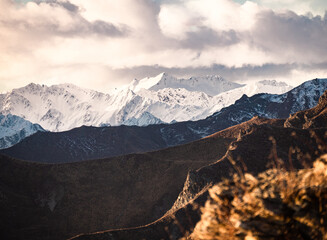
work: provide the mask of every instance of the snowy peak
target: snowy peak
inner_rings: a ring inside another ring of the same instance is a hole
[[[31,83],[25,87],[19,88],[1,96],[2,100],[0,103],[0,113],[5,114],[13,114],[23,118],[29,121],[38,123],[46,129],[53,131],[59,131],[68,130],[75,127],[83,125],[94,125],[93,120],[98,117],[94,115],[94,119],[90,118],[93,112],[99,112],[104,104],[108,103],[110,99],[109,95],[92,90],[80,88],[72,84],[64,84],[48,86]]]
[[[133,117],[128,119],[128,120],[123,123],[126,125],[133,126],[143,126],[156,124],[160,124],[165,123],[151,114],[152,113],[147,112],[143,112],[138,118]]]
[[[289,85],[284,82],[279,82],[275,80],[264,80],[262,81],[261,81],[249,84],[244,87],[247,88],[247,89],[245,93],[250,96],[251,96],[258,93],[264,93],[277,94],[281,94],[293,89],[293,86]]]
[[[38,131],[44,131],[44,130],[41,126],[37,124],[33,124],[30,122],[24,119],[14,115],[9,114],[7,115],[1,115],[0,113],[0,149],[8,148],[9,147],[14,145],[19,142],[23,139],[37,132]]]
[[[13,114],[31,122],[40,124],[43,128],[52,131],[63,131],[82,126],[115,126],[123,124],[145,126],[151,124],[165,123],[204,119],[215,112],[232,104],[244,94],[251,96],[257,93],[270,93],[279,94],[287,91],[292,88],[284,83],[266,80],[250,85],[243,85],[228,81],[219,76],[192,77],[188,79],[179,79],[163,72],[155,77],[139,80],[135,79],[128,85],[114,92],[110,95],[92,90],[81,88],[72,84],[64,84],[49,86],[41,85],[32,83],[22,88],[15,89],[9,93],[0,95],[0,114]]]
[[[168,86],[162,87],[165,85],[167,85],[167,79],[170,83],[178,81],[176,80],[178,79],[165,73],[162,73],[154,77],[147,77],[140,80],[134,79],[128,86],[129,89],[135,92],[137,92],[141,90],[141,89],[154,90],[156,90],[153,88],[159,88],[155,86],[159,86],[163,88],[167,87]]]
[[[243,86],[243,85],[225,80],[220,76],[215,75],[213,76],[209,75],[202,77],[192,77],[188,79],[179,79],[166,73],[162,73],[154,77],[150,78],[148,77],[143,79],[139,81],[135,79],[127,86],[131,89],[136,92],[140,91],[142,89],[146,89],[156,91],[167,88],[171,88],[175,89],[179,88],[183,88],[191,92],[195,92],[194,91],[206,93],[207,95],[214,96],[223,92],[227,91]]]

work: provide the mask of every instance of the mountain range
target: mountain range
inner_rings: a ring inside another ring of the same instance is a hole
[[[291,113],[310,108],[316,105],[320,96],[327,87],[327,79],[315,79],[306,82],[295,88],[283,94],[278,95],[272,94],[258,94],[251,97],[244,95],[232,105],[224,108],[203,120],[179,122],[171,124],[160,124],[141,127],[135,126],[93,127],[89,127],[85,126],[64,132],[39,132],[25,139],[11,148],[1,150],[0,153],[17,158],[30,161],[51,163],[70,162],[108,157],[140,152],[145,152],[188,143],[202,138],[229,127],[249,120],[255,116],[270,118],[287,118]]]
[[[140,227],[81,234],[71,239],[77,240],[96,239],[100,240],[137,239],[188,239],[192,240],[205,239],[244,239],[244,233],[250,232],[255,233],[258,239],[285,239],[281,236],[291,236],[295,239],[322,239],[326,231],[324,224],[320,225],[321,217],[325,217],[326,213],[319,204],[326,201],[325,191],[318,181],[312,181],[319,179],[326,180],[327,124],[327,90],[319,100],[318,104],[314,108],[298,112],[285,119],[268,120],[257,118],[219,132],[209,137],[211,139],[234,136],[224,156],[218,157],[215,162],[188,173],[183,189],[172,207],[164,216],[149,224]],[[319,156],[323,156],[312,170],[313,163]],[[272,188],[279,189],[282,193],[278,194]],[[255,198],[262,198],[261,204],[257,202]],[[216,201],[215,206],[211,205],[212,199]],[[190,234],[194,231],[197,236]],[[288,176],[287,183],[284,176]],[[296,171],[303,168],[306,170]],[[257,184],[257,188],[252,187]]]
[[[0,94],[0,113],[4,115],[12,114],[34,123],[38,124],[48,131],[65,131],[82,126],[107,126],[130,125],[145,126],[151,124],[167,123],[203,119],[232,104],[244,94],[251,96],[257,93],[269,93],[280,94],[292,89],[286,83],[267,80],[244,85],[228,81],[219,76],[192,77],[188,79],[178,79],[165,73],[163,73],[155,77],[138,80],[134,80],[129,84],[109,94],[81,88],[71,84],[64,84],[49,86],[41,85],[32,83],[24,87],[13,90],[5,94]]]
[[[0,154],[0,225],[2,229],[0,235],[1,239],[32,239],[37,240],[64,239],[72,237],[79,240],[86,239],[112,240],[119,239],[178,239],[184,236],[186,231],[191,231],[200,217],[199,209],[206,203],[209,187],[225,178],[231,178],[234,172],[241,174],[245,171],[254,175],[266,170],[269,166],[284,167],[288,169],[310,167],[316,157],[327,151],[322,144],[326,142],[326,107],[327,91],[320,99],[316,107],[292,114],[288,119],[266,119],[258,117],[218,132],[194,142],[151,152],[126,155],[122,156],[61,164],[46,164],[19,160]],[[314,80],[303,85],[310,86],[310,90],[298,89],[285,95],[272,95],[274,102],[268,104],[273,104],[282,113],[286,114],[286,109],[294,109],[295,101],[301,102],[304,93],[309,96],[306,104],[311,104],[313,95],[318,89],[318,84],[323,80]],[[246,101],[240,100],[244,105],[256,102],[264,106],[267,95],[257,95],[252,97],[243,97]]]

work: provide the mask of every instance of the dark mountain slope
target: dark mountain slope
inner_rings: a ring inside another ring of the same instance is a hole
[[[135,154],[107,159],[87,161],[63,164],[44,164],[21,161],[2,156],[0,158],[0,225],[2,229],[0,239],[62,239],[70,237],[82,232],[91,232],[111,228],[133,227],[146,224],[159,218],[171,207],[182,188],[186,177],[189,170],[198,168],[213,162],[224,154],[233,139],[220,137],[205,139],[185,145],[143,154]]]
[[[0,153],[17,158],[30,161],[53,163],[72,162],[77,161],[115,156],[133,153],[150,151],[183,144],[194,141],[229,127],[249,120],[255,116],[259,116],[269,118],[286,118],[291,113],[315,106],[320,96],[327,87],[327,79],[317,79],[307,82],[292,90],[287,93],[281,95],[259,94],[249,98],[245,95],[234,104],[203,120],[183,122],[167,125],[153,125],[145,127],[126,126],[98,128],[92,127],[83,127],[74,129],[70,131],[58,133],[44,132],[46,133],[38,133],[30,137],[25,139],[20,143],[10,148],[0,151]]]
[[[232,142],[228,150],[224,156],[216,162],[203,167],[195,171],[189,172],[183,189],[173,207],[163,218],[153,223],[146,226],[134,229],[113,230],[91,234],[80,235],[75,238],[79,240],[90,239],[106,240],[123,239],[178,239],[186,234],[187,230],[191,232],[200,216],[198,209],[193,206],[203,206],[207,198],[208,194],[207,189],[211,186],[222,181],[223,178],[230,178],[232,174],[236,173],[240,176],[243,176],[244,172],[256,175],[271,167],[288,169],[289,170],[312,166],[313,161],[319,156],[327,152],[327,129],[325,126],[327,119],[326,115],[322,114],[326,111],[327,101],[327,91],[326,91],[315,108],[304,111],[301,116],[311,116],[303,119],[303,125],[307,125],[318,116],[322,118],[319,122],[316,122],[315,128],[307,129],[297,128],[293,127],[289,128],[280,126],[280,124],[264,124],[256,125],[253,118],[252,124],[246,125],[246,123],[225,130],[236,133],[235,128],[242,125],[237,140]],[[215,134],[211,137],[222,135],[222,132]],[[290,121],[295,115],[286,120]],[[320,121],[324,125],[318,125]]]
[[[310,159],[304,159],[304,162],[299,161],[295,153],[292,157],[293,168],[302,168],[304,163],[310,166],[316,157],[327,150],[315,152],[319,149],[315,139],[311,138],[309,130],[293,129],[287,129],[272,127],[263,125],[261,126],[255,126],[252,131],[234,143],[226,155],[215,163],[209,165],[189,173],[185,183],[184,188],[173,207],[165,217],[149,225],[140,228],[132,229],[113,230],[91,234],[80,235],[75,238],[79,240],[94,239],[100,240],[143,239],[153,240],[160,239],[178,239],[184,236],[187,231],[191,231],[195,226],[200,217],[200,212],[196,205],[203,206],[209,193],[205,190],[225,178],[229,179],[233,173],[238,173],[237,169],[244,171],[244,165],[248,172],[255,175],[276,164],[274,157],[270,157],[271,150],[274,149],[272,142],[268,139],[272,135],[276,140],[277,154],[279,158],[280,165],[290,169],[288,161],[288,151],[291,146],[297,146],[305,153],[310,155]],[[315,134],[326,141],[323,137],[327,129],[314,130]],[[293,139],[288,138],[295,132],[297,137]],[[230,159],[230,157],[236,161],[233,165]],[[239,156],[242,156],[242,161],[237,161]]]
[[[106,159],[60,164],[42,164],[17,160],[4,156],[0,156],[0,191],[1,195],[0,206],[1,215],[0,222],[5,231],[0,231],[0,238],[5,239],[61,239],[70,237],[82,232],[92,232],[110,228],[110,229],[144,225],[161,217],[170,209],[182,189],[188,172],[214,162],[225,154],[231,142],[236,139],[240,131],[245,131],[250,125],[269,123],[281,126],[284,122],[257,118],[250,121],[239,126],[235,126],[216,135],[187,144],[144,154],[134,154]]]

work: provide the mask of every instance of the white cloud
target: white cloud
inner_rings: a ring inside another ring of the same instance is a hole
[[[179,2],[175,3],[165,4],[161,6],[161,10],[159,16],[159,24],[163,33],[170,37],[181,39],[187,37],[186,33],[198,31],[200,27],[205,27],[213,29],[217,31],[229,31],[227,30],[243,31],[251,29],[255,23],[255,16],[259,10],[259,8],[255,3],[247,2],[245,4],[241,5],[229,0],[190,0],[188,1],[184,1],[182,5]]]
[[[226,75],[236,78],[232,72],[239,68],[250,73],[243,75],[259,77],[276,76],[272,73],[298,76],[302,71],[299,66],[305,65],[323,66],[315,70],[323,70],[327,59],[327,20],[319,17],[301,16],[291,12],[278,13],[250,1],[239,4],[231,0],[191,0],[169,1],[135,0],[94,0],[90,1],[74,0],[55,0],[39,3],[16,4],[10,0],[0,0],[0,91],[7,90],[27,84],[32,81],[40,83],[56,83],[71,82],[82,86],[105,90],[126,83],[132,76],[133,69],[148,69],[151,73],[162,69],[185,73],[186,70],[203,74],[204,69],[211,69],[212,66],[219,65]],[[266,65],[273,65],[269,75],[262,71],[260,76],[254,72]],[[291,69],[286,73],[280,70],[284,65]],[[139,76],[147,76],[149,72],[135,72]],[[122,72],[128,68],[128,76]],[[265,0],[265,6],[270,5],[269,1]],[[286,0],[285,4],[292,3]]]
[[[314,15],[319,15],[324,16],[325,12],[327,9],[327,1],[323,0],[252,0],[260,5],[273,9],[277,11],[286,11],[290,10],[295,12],[298,14],[304,15],[308,13],[309,12],[313,14]]]

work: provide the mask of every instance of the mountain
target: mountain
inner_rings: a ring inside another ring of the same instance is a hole
[[[135,80],[127,86],[110,94],[103,93],[87,89],[80,88],[71,84],[63,84],[50,86],[31,84],[21,88],[15,89],[5,94],[0,94],[0,113],[4,115],[11,114],[19,116],[33,123],[37,123],[49,131],[64,131],[83,126],[101,126],[134,125],[145,126],[150,124],[167,123],[203,119],[215,112],[233,103],[244,94],[252,95],[260,92],[281,93],[293,88],[283,83],[279,83],[272,81],[264,81],[245,86],[225,80],[217,76],[195,77],[188,79],[179,79],[165,74],[161,74],[156,77],[139,80]]]
[[[43,132],[45,131],[41,126],[37,124],[33,124],[30,122],[24,119],[14,115],[9,114],[7,115],[1,115],[0,113],[0,149],[2,149],[10,147],[16,144],[22,140],[23,139],[39,131]]]
[[[40,239],[45,240],[64,239],[78,235],[75,239],[178,239],[184,236],[186,231],[191,231],[200,218],[199,210],[207,200],[209,187],[224,178],[231,179],[231,173],[240,172],[246,168],[248,173],[255,175],[274,164],[278,167],[291,168],[301,168],[305,163],[310,167],[316,157],[326,150],[320,145],[319,138],[324,144],[326,128],[318,125],[309,129],[305,128],[287,127],[284,119],[264,119],[257,117],[251,120],[216,133],[203,139],[187,144],[152,152],[64,164],[45,164],[23,161],[0,155],[0,224],[2,228],[0,232],[1,239]],[[319,115],[323,101],[319,101],[317,111],[312,111]],[[106,229],[119,229],[102,232]],[[290,148],[297,150],[290,153]]]
[[[90,90],[83,89],[70,84],[58,85],[48,87],[44,85],[30,84],[25,87],[17,89],[15,89],[9,93],[0,95],[0,108],[2,114],[14,114],[32,122],[38,123],[45,129],[53,131],[63,130],[72,128],[77,125],[83,125],[83,123],[95,122],[95,124],[102,124],[107,122],[101,122],[101,114],[104,103],[110,107],[110,96],[105,94]]]
[[[231,105],[243,95],[252,96],[259,93],[282,94],[292,89],[290,86],[283,82],[278,82],[275,80],[261,80],[263,81],[253,82],[248,84],[242,87],[235,89],[234,90],[225,92],[216,96],[215,97],[215,102],[216,102],[220,103],[216,105],[211,109],[210,110],[210,114],[212,114],[220,110],[224,107]]]
[[[316,79],[307,82],[288,92],[280,95],[264,94],[260,94],[249,97],[244,95],[233,104],[210,116],[203,120],[182,122],[168,124],[150,125],[146,127],[128,126],[103,127],[99,128],[86,126],[65,132],[56,133],[46,132],[40,132],[32,136],[27,138],[18,144],[10,148],[0,151],[2,153],[17,158],[30,161],[46,162],[51,163],[70,162],[114,156],[122,155],[131,153],[151,151],[187,143],[194,141],[212,134],[216,132],[249,120],[255,116],[270,118],[286,118],[292,113],[313,107],[318,101],[320,96],[327,87],[327,79]]]
[[[185,145],[142,154],[134,154],[104,159],[63,164],[43,164],[12,159],[6,156],[0,155],[0,224],[1,228],[0,239],[29,239],[38,240],[65,239],[83,232],[92,232],[110,228],[134,227],[146,224],[159,218],[171,207],[182,188],[189,169],[195,169],[213,162],[225,153],[232,138],[222,137],[213,139],[206,139]]]
[[[216,75],[212,76],[209,75],[204,77],[192,77],[188,79],[178,79],[165,73],[162,73],[157,76],[151,78],[147,77],[139,81],[135,79],[127,86],[131,91],[137,92],[143,89],[151,90],[156,91],[163,89],[170,88],[175,89],[182,88],[188,91],[193,92],[202,92],[210,96],[214,96],[224,92],[244,86],[244,85],[228,81],[221,77]]]
[[[223,157],[218,157],[215,162],[188,173],[183,189],[173,206],[163,217],[149,224],[135,228],[129,228],[91,233],[80,234],[71,239],[77,240],[96,239],[100,240],[145,239],[244,239],[247,233],[252,233],[258,239],[278,239],[284,236],[296,239],[321,239],[320,234],[325,232],[326,226],[318,223],[327,215],[323,204],[326,200],[325,188],[326,174],[327,130],[326,126],[327,116],[321,113],[326,111],[327,101],[327,90],[321,97],[317,106],[312,109],[301,112],[306,116],[324,118],[309,129],[305,127],[288,127],[287,122],[300,113],[296,113],[285,120],[273,120],[262,122],[257,118],[214,134],[206,139],[212,139],[230,136],[237,137],[231,143]],[[308,125],[312,119],[303,118],[304,125]],[[324,156],[315,163],[314,168],[310,170],[318,156]],[[285,124],[280,125],[281,121]]]

